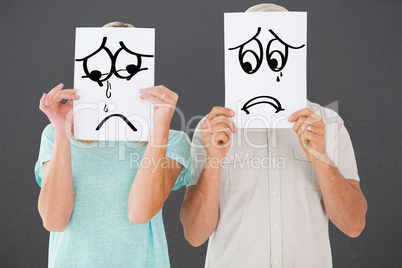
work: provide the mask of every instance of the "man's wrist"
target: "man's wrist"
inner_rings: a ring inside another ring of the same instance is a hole
[[[327,153],[319,153],[315,155],[313,155],[313,160],[312,158],[311,162],[316,169],[319,168],[330,166],[334,166],[333,162],[332,161],[328,155]]]
[[[215,156],[208,155],[205,164],[205,168],[212,169],[221,169],[224,161],[225,157]]]

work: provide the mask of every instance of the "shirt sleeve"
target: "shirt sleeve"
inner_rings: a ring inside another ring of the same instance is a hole
[[[357,181],[361,181],[358,174],[357,164],[351,139],[342,119],[336,112],[330,109],[325,108],[324,116],[326,117],[324,120],[326,124],[326,146],[327,152],[332,161],[338,169],[343,176],[347,179],[352,179]]]
[[[170,130],[169,136],[168,145],[166,156],[167,157],[181,164],[182,165],[182,169],[174,185],[173,190],[176,190],[185,185],[187,185],[190,179],[191,175],[190,171],[191,167],[190,142],[189,138],[186,133],[179,131]]]
[[[338,131],[337,140],[334,142],[339,144],[334,148],[334,154],[336,154],[338,159],[337,167],[340,172],[344,177],[346,179],[352,179],[357,181],[361,181],[360,180],[358,173],[357,165],[353,147],[350,136],[342,120],[340,124]]]
[[[201,134],[201,125],[204,121],[206,117],[206,116],[202,119],[201,119],[196,128],[193,136],[191,148],[191,178],[187,186],[193,186],[197,184],[200,176],[204,168],[207,156],[207,154],[203,138]]]
[[[42,178],[43,174],[43,163],[44,163],[50,160],[52,156],[54,144],[54,130],[51,124],[50,124],[45,127],[45,128],[42,133],[39,154],[38,159],[35,165],[34,170],[35,175],[37,183],[41,187]]]

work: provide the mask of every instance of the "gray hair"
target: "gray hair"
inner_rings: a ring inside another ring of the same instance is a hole
[[[255,5],[247,9],[245,12],[284,12],[288,11],[288,10],[281,6],[274,4],[267,3],[263,3],[261,4]]]

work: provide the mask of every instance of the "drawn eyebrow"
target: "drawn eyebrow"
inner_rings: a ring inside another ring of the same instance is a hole
[[[96,51],[85,57],[81,59],[76,59],[76,61],[82,61],[86,59],[91,57],[96,54],[100,51],[105,48],[110,57],[112,58],[113,55],[111,53],[106,47],[105,45],[107,40],[107,37],[104,37],[100,46]]]
[[[279,37],[273,30],[269,29],[269,32],[280,42],[284,45],[290,48],[295,49],[299,49],[305,46],[305,44],[302,45],[298,47],[295,47],[290,45],[285,42],[280,38]]]
[[[119,43],[121,47],[118,52],[122,51],[120,50],[123,49],[129,53],[133,55],[144,57],[153,57],[155,56],[151,55],[140,54],[132,51],[126,47],[123,41],[120,41]],[[118,54],[117,51],[116,54]]]
[[[259,34],[261,30],[261,27],[258,27],[257,32],[254,36],[244,43],[239,45],[235,47],[230,48],[227,50],[233,50],[241,47],[245,45],[255,39],[256,39],[256,38]]]

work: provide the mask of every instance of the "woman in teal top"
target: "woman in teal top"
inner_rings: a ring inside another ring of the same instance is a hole
[[[35,166],[35,178],[41,188],[38,204],[38,208],[45,228],[50,231],[49,248],[49,267],[170,267],[167,244],[162,217],[162,205],[172,190],[187,184],[190,176],[190,142],[185,133],[169,129],[178,95],[165,87],[158,86],[140,90],[142,98],[155,104],[153,134],[149,142],[122,142],[116,141],[88,142],[78,141],[73,138],[72,127],[72,102],[79,99],[76,89],[64,89],[61,83],[40,99],[40,108],[47,116],[51,123],[43,130],[38,161]],[[66,104],[59,103],[63,99],[69,99]],[[157,144],[165,146],[151,146]]]

